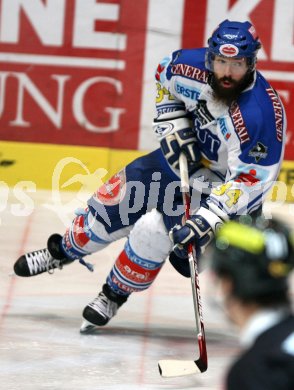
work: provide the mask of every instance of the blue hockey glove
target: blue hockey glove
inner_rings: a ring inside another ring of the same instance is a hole
[[[189,243],[193,243],[195,246],[197,256],[200,256],[205,250],[205,249],[212,239],[215,231],[220,227],[223,222],[218,216],[209,210],[203,207],[201,207],[196,214],[191,216],[186,222],[183,226],[177,225],[170,231],[170,237],[175,244],[173,250],[177,257],[184,259],[188,257],[187,246]]]
[[[169,255],[169,260],[171,264],[177,271],[178,272],[185,277],[189,277],[191,276],[189,262],[188,258],[186,258],[178,257],[174,251],[172,251]]]
[[[154,130],[160,143],[161,149],[166,159],[172,168],[178,169],[179,165],[179,157],[182,152],[185,154],[189,163],[199,163],[201,156],[196,137],[191,127],[190,120],[185,116],[167,119],[167,114],[169,117],[173,114],[179,115],[179,113],[175,113],[164,114],[154,120],[153,125]]]

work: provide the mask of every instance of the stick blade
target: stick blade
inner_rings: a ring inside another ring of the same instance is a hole
[[[162,377],[173,377],[190,375],[198,373],[202,373],[194,361],[172,360],[159,360],[158,365],[159,371]]]

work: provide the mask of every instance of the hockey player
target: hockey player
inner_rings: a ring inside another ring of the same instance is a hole
[[[289,274],[294,267],[293,236],[284,224],[276,220],[266,220],[259,218],[251,225],[238,223],[234,221],[227,222],[216,234],[215,248],[212,257],[212,267],[221,288],[223,303],[227,315],[240,330],[240,340],[242,351],[229,369],[226,381],[225,389],[230,390],[260,389],[269,390],[294,390],[294,319],[289,294]]]
[[[106,247],[110,243],[123,237],[127,238],[124,249],[116,260],[98,297],[84,308],[83,317],[90,323],[100,326],[104,325],[116,314],[117,310],[128,298],[131,293],[147,289],[153,282],[169,254],[173,265],[187,277],[185,244],[194,242],[200,254],[211,240],[216,229],[225,221],[261,208],[265,197],[278,176],[284,149],[286,120],[284,110],[278,95],[255,67],[257,52],[261,45],[254,28],[249,22],[235,22],[226,20],[220,24],[209,39],[207,48],[179,50],[162,60],[157,69],[156,76],[157,94],[156,99],[157,117],[154,121],[154,129],[159,141],[160,148],[132,162],[114,176],[91,197],[84,212],[77,215],[63,236],[55,234],[48,239],[47,248],[25,254],[18,259],[13,269],[18,276],[33,276],[62,266],[78,259],[83,262],[83,257]],[[188,158],[194,211],[190,219],[182,226],[183,207],[179,183],[178,159],[182,151]]]

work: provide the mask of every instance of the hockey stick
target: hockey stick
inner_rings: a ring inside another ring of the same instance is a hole
[[[158,365],[160,374],[164,377],[173,377],[205,372],[207,369],[208,364],[204,326],[200,289],[197,260],[193,244],[188,244],[188,255],[191,278],[192,293],[193,297],[194,309],[199,350],[199,358],[194,361],[170,360],[159,360]],[[181,188],[185,210],[185,219],[190,218],[190,206],[191,202],[190,193],[189,179],[188,166],[186,156],[182,153],[179,160],[180,168]]]

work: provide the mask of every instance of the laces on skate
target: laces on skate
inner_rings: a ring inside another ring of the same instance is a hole
[[[50,274],[54,273],[54,269],[57,268],[62,269],[62,262],[52,257],[47,249],[44,250],[41,250],[29,253],[26,256],[27,262],[30,272],[31,275],[36,275],[43,272],[47,272],[46,271]]]
[[[91,263],[87,262],[83,259],[81,259],[83,258],[79,259],[79,263],[86,267],[90,272],[93,272],[94,270],[94,265]]]

